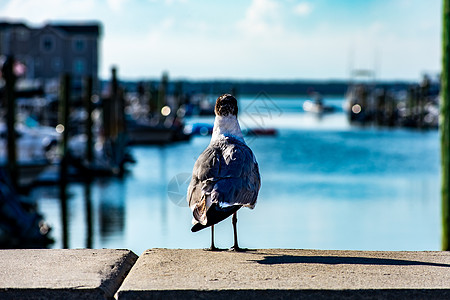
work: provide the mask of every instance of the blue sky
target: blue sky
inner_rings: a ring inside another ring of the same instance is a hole
[[[436,74],[440,71],[441,51],[441,1],[437,0],[277,0],[214,1],[196,0],[1,0],[0,5],[0,17],[24,21],[38,25],[48,21],[75,20],[97,20],[103,23],[100,76],[109,77],[111,65],[116,65],[122,78],[132,79],[160,77],[163,71],[168,71],[171,78],[210,79],[347,79],[351,69],[371,69],[375,71],[377,78],[386,80],[395,79],[419,80],[423,73]]]

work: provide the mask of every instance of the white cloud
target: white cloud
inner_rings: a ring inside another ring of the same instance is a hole
[[[188,1],[186,0],[165,0],[164,2],[169,5],[170,5],[178,3],[185,3]]]
[[[251,4],[247,10],[244,19],[238,23],[238,28],[242,30],[247,33],[254,34],[269,34],[273,32],[278,32],[282,31],[282,26],[281,21],[282,19],[280,15],[280,5],[276,2],[272,0],[253,0]]]
[[[40,23],[48,20],[57,19],[59,20],[64,19],[69,19],[71,20],[84,17],[90,12],[94,11],[95,5],[95,1],[85,0],[42,0],[38,1],[32,0],[11,0],[5,7],[1,14],[13,19],[25,19],[28,21],[35,23]]]
[[[189,1],[187,0],[147,0],[150,2],[155,3],[160,1],[165,3],[166,5],[170,5],[178,3],[186,3]]]
[[[110,9],[115,12],[120,12],[122,9],[124,5],[127,0],[107,0],[107,3]]]
[[[310,15],[313,10],[313,6],[309,3],[307,2],[303,2],[296,5],[293,10],[295,14],[301,16],[305,16]]]

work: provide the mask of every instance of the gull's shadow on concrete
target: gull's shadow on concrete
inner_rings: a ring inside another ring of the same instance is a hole
[[[344,264],[359,265],[376,265],[399,266],[413,266],[418,265],[440,267],[450,267],[450,264],[446,264],[427,262],[382,258],[356,257],[328,256],[303,256],[281,255],[276,256],[266,256],[261,260],[256,260],[257,263],[269,265],[284,264],[320,264],[335,265]]]

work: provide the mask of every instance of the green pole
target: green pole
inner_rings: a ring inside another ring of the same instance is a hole
[[[449,196],[450,178],[450,94],[450,87],[449,83],[450,69],[450,63],[449,59],[450,49],[449,39],[450,31],[450,0],[443,0],[443,15],[442,56],[441,94],[440,128],[441,140],[442,187],[441,191],[442,195],[442,222],[443,226],[442,235],[442,250],[446,251],[450,251],[450,200]]]

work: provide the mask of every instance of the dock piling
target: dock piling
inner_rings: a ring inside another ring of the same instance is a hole
[[[68,142],[69,124],[68,120],[69,116],[70,88],[71,90],[70,84],[71,78],[70,74],[64,74],[61,79],[60,87],[59,112],[59,119],[58,123],[59,128],[58,130],[62,133],[61,150],[61,155],[62,157],[60,167],[60,180],[66,182],[67,182],[67,166]]]
[[[68,137],[69,129],[68,127],[70,95],[71,89],[71,76],[68,74],[64,74],[61,78],[60,86],[59,113],[59,121],[60,131],[62,131],[61,154],[60,171],[60,197],[61,209],[62,235],[63,240],[62,245],[63,248],[69,248],[68,214],[67,199],[68,167]]]
[[[18,187],[18,182],[19,178],[17,164],[16,140],[15,125],[16,116],[15,99],[15,90],[16,76],[13,71],[14,61],[14,56],[9,56],[5,62],[3,66],[2,71],[5,82],[5,89],[7,112],[7,145],[8,161],[7,166],[11,181],[15,189]]]
[[[92,100],[93,88],[93,80],[92,76],[88,76],[90,77],[85,78],[85,107],[87,115],[86,124],[86,133],[87,137],[86,150],[86,159],[89,164],[91,164],[93,159],[93,134],[92,130],[93,124],[92,118],[93,106]]]

